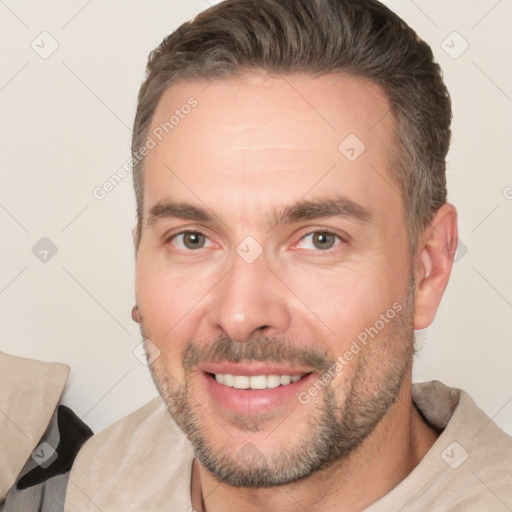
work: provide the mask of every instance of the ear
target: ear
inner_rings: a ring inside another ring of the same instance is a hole
[[[415,279],[416,287],[414,328],[418,330],[426,328],[432,323],[448,282],[458,244],[457,213],[453,205],[447,203],[439,208],[431,222],[421,235],[415,259]]]

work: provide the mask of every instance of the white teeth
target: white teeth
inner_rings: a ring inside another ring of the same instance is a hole
[[[249,379],[249,384],[251,389],[266,389],[266,380],[267,380],[265,375],[260,375],[258,376],[251,376]]]
[[[269,388],[273,388],[277,387],[281,384],[280,379],[281,379],[279,375],[268,375],[266,379],[266,387]]]
[[[244,376],[218,373],[214,375],[217,382],[226,386],[238,389],[253,389],[258,390],[275,388],[281,385],[284,386],[298,381],[304,375],[268,375]]]
[[[249,389],[250,385],[249,378],[248,376],[233,376],[233,387],[237,389]]]

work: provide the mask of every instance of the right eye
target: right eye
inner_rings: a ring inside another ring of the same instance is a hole
[[[195,231],[186,231],[173,235],[168,241],[180,249],[188,251],[201,249],[212,245],[212,242],[203,234],[199,232]]]

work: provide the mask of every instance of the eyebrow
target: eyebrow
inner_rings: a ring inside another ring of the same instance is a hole
[[[171,201],[161,201],[152,207],[149,212],[147,224],[150,226],[156,223],[160,220],[168,218],[178,218],[186,220],[191,220],[199,222],[207,222],[211,223],[215,220],[215,216],[210,213],[205,209],[201,208],[185,203],[175,203]]]
[[[372,217],[371,211],[363,206],[344,196],[338,195],[310,200],[301,200],[294,204],[284,208],[281,212],[272,216],[271,227],[288,222],[296,222],[312,220],[325,217],[342,217],[354,220],[361,224],[368,224]]]
[[[372,215],[370,210],[344,196],[337,195],[309,200],[301,200],[270,215],[268,222],[270,229],[281,224],[313,220],[325,217],[342,217],[354,220],[359,223],[366,224],[370,222]],[[211,223],[218,221],[218,217],[206,209],[186,203],[176,203],[169,200],[159,202],[150,209],[147,224],[151,226],[161,220],[169,218],[176,218],[198,222]]]

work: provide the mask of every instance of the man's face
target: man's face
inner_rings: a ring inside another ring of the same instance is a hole
[[[145,159],[144,218],[137,258],[137,300],[141,311],[143,336],[159,348],[160,354],[151,365],[152,375],[174,418],[194,444],[199,461],[218,478],[233,485],[252,486],[276,485],[306,476],[348,454],[367,437],[395,400],[411,365],[413,337],[413,295],[411,287],[411,261],[401,195],[392,177],[393,122],[385,95],[377,85],[349,76],[271,78],[256,74],[210,82],[188,81],[173,85],[164,94],[155,113],[151,131],[164,123],[193,95],[198,105],[181,118]]]

